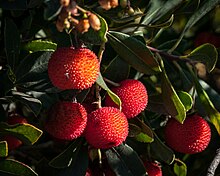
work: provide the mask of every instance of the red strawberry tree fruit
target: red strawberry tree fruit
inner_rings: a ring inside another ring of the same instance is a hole
[[[218,167],[219,159],[218,154],[220,129],[219,50],[220,37],[219,26],[220,0],[214,0],[188,1],[176,0],[165,1],[161,0],[100,0],[93,1],[71,0],[22,0],[18,1],[0,1],[0,37],[0,103],[0,175],[41,176],[45,175],[64,176],[106,175],[111,176],[152,176],[219,175],[220,171]]]

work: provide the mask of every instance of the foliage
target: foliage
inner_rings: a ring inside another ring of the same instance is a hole
[[[56,27],[56,23],[62,10],[62,6],[58,0],[9,0],[0,2],[0,42],[4,45],[0,46],[0,167],[0,175],[52,175],[56,176],[69,175],[84,176],[89,167],[98,167],[92,164],[107,159],[108,165],[116,175],[129,176],[140,176],[145,175],[144,160],[160,162],[164,176],[206,175],[209,165],[214,157],[216,149],[220,147],[219,143],[220,127],[220,96],[219,71],[220,67],[219,60],[220,42],[220,0],[190,0],[186,1],[178,0],[130,0],[127,7],[118,6],[105,11],[97,1],[90,1],[76,0],[77,6],[82,12],[89,11],[97,15],[100,21],[100,31],[89,28],[88,32],[80,33],[73,28],[69,28],[59,32]],[[90,147],[83,136],[72,141],[62,141],[52,138],[44,129],[44,123],[47,118],[50,107],[58,100],[76,100],[81,103],[86,102],[92,90],[96,89],[96,100],[103,102],[107,93],[121,109],[121,100],[110,88],[126,78],[139,80],[146,86],[148,93],[148,104],[145,110],[133,119],[129,119],[129,135],[124,143],[119,146],[104,150],[97,150]],[[82,44],[96,53],[101,64],[99,77],[91,89],[81,91],[75,90],[60,90],[51,84],[47,71],[48,62],[52,54],[58,47],[81,46]],[[197,113],[209,122],[212,132],[212,139],[207,149],[201,153],[190,155],[176,152],[166,145],[163,133],[164,127],[169,118],[174,118],[183,124],[188,114]],[[13,135],[22,141],[23,145],[12,151],[8,150],[7,142],[1,139],[6,134]],[[7,119],[8,115],[15,112],[27,118],[28,124],[7,125]],[[202,32],[212,33],[216,38],[209,38],[205,41],[198,41],[197,36]],[[216,174],[220,174],[220,170],[216,169]],[[134,10],[131,14],[130,7]],[[195,41],[200,44],[195,46]]]

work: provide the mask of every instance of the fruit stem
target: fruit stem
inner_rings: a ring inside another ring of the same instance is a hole
[[[216,154],[208,169],[207,174],[207,176],[214,176],[215,175],[215,171],[217,168],[220,162],[220,149],[217,149]]]
[[[102,157],[101,150],[99,149],[97,149],[99,161],[100,168],[102,164]]]
[[[110,84],[116,87],[120,86],[120,84],[112,81],[104,77],[103,79]]]
[[[77,5],[76,4],[76,8],[82,12],[85,13],[89,12],[88,11]]]
[[[102,42],[100,46],[99,52],[98,55],[98,59],[101,64],[102,57],[105,50],[105,42]]]

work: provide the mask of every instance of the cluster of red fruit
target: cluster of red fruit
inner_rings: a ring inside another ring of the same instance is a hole
[[[61,0],[60,3],[62,6],[61,12],[59,14],[56,23],[57,30],[61,32],[65,29],[69,30],[76,29],[79,33],[83,33],[88,32],[88,31],[91,26],[93,30],[97,31],[100,29],[101,25],[101,23],[99,19],[95,14],[90,12],[83,9],[78,6],[77,5],[75,1],[65,0]],[[78,12],[81,11],[82,13],[82,15]]]
[[[148,99],[147,91],[144,85],[138,80],[127,79],[121,82],[119,86],[112,89],[120,98],[122,102],[122,111],[120,111],[116,104],[115,104],[108,95],[105,101],[105,107],[99,108],[89,113],[82,104],[74,102],[68,102],[64,101],[56,103],[52,108],[45,126],[46,131],[56,138],[67,140],[75,139],[83,134],[89,144],[96,148],[109,148],[120,145],[126,138],[128,134],[128,122],[127,118],[131,118],[137,116],[140,112],[144,110],[147,105]],[[84,48],[69,48],[58,48],[52,55],[48,64],[48,74],[50,79],[54,86],[55,86],[62,90],[71,89],[88,89],[94,84],[98,76],[100,66],[96,55],[91,50]]]

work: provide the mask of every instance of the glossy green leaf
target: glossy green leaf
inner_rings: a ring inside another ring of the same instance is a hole
[[[55,168],[65,168],[75,164],[77,156],[79,152],[79,150],[81,146],[81,138],[79,138],[77,139],[70,144],[70,146],[57,156],[50,161],[49,164],[51,166]]]
[[[100,30],[96,31],[94,31],[91,27],[88,31],[88,32],[81,34],[79,34],[80,39],[90,43],[98,45],[102,43],[103,42],[107,42],[107,39],[106,34],[108,30],[108,26],[107,23],[104,18],[103,18],[98,14],[97,14],[94,12],[92,12],[96,14],[100,20],[101,24],[101,26]]]
[[[32,168],[25,164],[16,160],[12,159],[7,159],[3,160],[0,160],[0,171],[5,172],[3,173],[8,173],[8,175],[25,176],[38,176],[38,175]]]
[[[8,153],[8,146],[6,141],[0,141],[0,157],[7,157]]]
[[[201,104],[204,108],[205,112],[209,117],[211,122],[215,127],[219,135],[220,133],[220,114],[213,104],[208,95],[202,87],[199,82],[197,78],[194,75],[194,80],[198,97],[201,103]]]
[[[55,0],[49,0],[45,1],[46,8],[45,6],[44,10],[44,19],[49,20],[51,20],[55,18],[60,12],[62,8],[62,7],[59,1]]]
[[[103,76],[115,82],[120,82],[125,79],[129,77],[128,76],[130,71],[130,66],[123,60],[118,56],[116,56],[109,64],[105,70],[104,70],[102,74],[103,74]]]
[[[25,49],[31,52],[44,51],[52,51],[52,52],[56,50],[57,46],[57,44],[50,41],[36,40],[34,40],[30,42],[25,45],[24,48]]]
[[[135,137],[139,134],[141,133],[141,128],[136,125],[137,124],[129,123],[129,132],[128,136],[131,137]]]
[[[193,104],[193,100],[190,94],[186,92],[182,91],[177,91],[177,94],[185,108],[186,112],[190,110],[191,109]]]
[[[42,107],[42,103],[37,99],[31,96],[21,92],[13,91],[12,92],[13,97],[9,97],[7,98],[11,100],[12,101],[18,101],[24,105],[31,110],[34,114],[36,117],[39,114]]]
[[[171,51],[175,50],[175,49],[179,44],[187,31],[194,25],[202,18],[206,15],[214,8],[220,3],[220,0],[207,0],[202,2],[204,3],[195,11],[186,24],[179,38],[176,43],[172,48]]]
[[[182,161],[178,159],[175,159],[174,168],[174,172],[176,175],[177,176],[186,176],[187,174],[187,168],[186,164]]]
[[[154,140],[151,144],[150,142],[150,149],[152,156],[153,156],[158,160],[162,162],[164,162],[168,164],[172,164],[175,158],[175,156],[174,152],[161,141],[156,134],[155,132],[154,134]]]
[[[107,34],[110,43],[113,48],[119,55],[124,60],[138,71],[142,73],[144,73],[148,75],[153,74],[155,74],[161,71],[159,66],[153,55],[149,49],[140,41],[133,37],[119,32],[114,32],[112,31]]]
[[[135,151],[129,146],[125,144],[121,144],[120,146],[109,149],[105,151],[107,158],[108,162],[110,166],[114,171],[117,175],[136,176],[136,175],[141,176],[145,176],[146,171],[144,166],[141,160]]]
[[[162,96],[162,100],[166,109],[167,112],[173,117],[181,123],[183,123],[186,117],[186,110],[183,104],[177,94],[175,90],[169,80],[168,76],[167,76],[164,68],[163,65],[162,60],[161,62],[163,71],[161,74],[161,80]]]
[[[138,126],[141,130],[141,132],[137,135],[135,137],[136,140],[140,142],[148,143],[153,142],[154,139],[153,132],[149,126],[148,126],[142,121],[138,118],[133,118],[135,119],[130,119],[130,121],[128,121]]]
[[[13,71],[14,71],[19,61],[20,46],[20,35],[17,27],[15,23],[11,19],[7,18],[6,18],[5,23],[4,33],[5,49],[8,63]]]
[[[121,101],[119,97],[113,92],[109,89],[104,80],[100,72],[99,75],[96,81],[97,84],[102,88],[107,91],[108,94],[111,98],[119,107],[120,110],[121,108]]]
[[[191,60],[200,62],[204,63],[207,67],[208,72],[210,72],[214,69],[218,59],[218,54],[217,50],[214,45],[207,43],[200,46],[195,49],[189,54],[185,56],[181,57],[184,58],[189,58]]]
[[[151,0],[150,3],[149,7],[150,7],[147,11],[146,15],[143,19],[141,23],[147,25],[152,24],[156,22],[161,18],[162,18],[166,15],[171,15],[172,11],[182,3],[184,2],[181,0],[171,0],[167,1],[157,0]]]
[[[1,132],[15,136],[21,140],[23,142],[28,145],[33,144],[38,141],[38,140],[43,133],[44,132],[34,126],[30,124],[25,123],[23,124],[9,125],[6,123],[1,122],[0,124]]]

